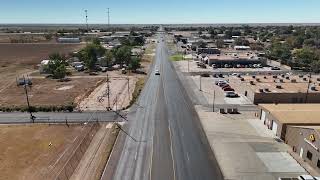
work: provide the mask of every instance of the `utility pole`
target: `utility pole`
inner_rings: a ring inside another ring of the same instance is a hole
[[[128,76],[127,78],[128,88],[128,93],[129,103],[131,99],[130,96],[130,83],[129,85],[130,80]]]
[[[305,99],[305,103],[308,103],[308,98],[309,92],[311,81],[312,76],[311,69],[310,67],[309,77],[308,81],[308,85]]]
[[[110,28],[110,8],[109,7],[107,12],[108,14],[108,28]]]
[[[213,104],[212,108],[214,109],[212,109],[214,113],[215,111],[215,91],[214,89],[213,100]]]
[[[26,76],[23,76],[24,82],[24,87],[27,103],[28,107],[28,111],[30,115],[30,119],[32,122],[33,123],[34,123],[35,117],[34,115],[33,117],[32,111],[30,105],[28,93],[27,87],[27,83],[25,77]]]
[[[108,112],[110,109],[110,80],[107,72],[107,93],[108,107]]]
[[[88,10],[85,10],[86,26],[87,30],[87,32],[89,32],[88,18]]]
[[[199,82],[200,81],[199,85],[200,87],[200,91],[202,91],[202,81],[201,83],[202,79],[200,74]]]

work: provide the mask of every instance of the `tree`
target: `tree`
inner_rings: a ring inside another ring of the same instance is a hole
[[[207,43],[201,40],[198,42],[198,47],[201,48],[206,48],[207,47]]]
[[[235,45],[240,46],[249,46],[250,45],[249,41],[242,38],[237,38],[235,41]]]
[[[313,72],[318,73],[320,72],[320,61],[318,60],[316,60],[311,63],[311,68]]]
[[[305,48],[297,50],[296,50],[294,54],[295,57],[298,64],[299,64],[306,67],[310,66],[311,63],[317,60],[318,60],[318,58],[314,50],[309,48]]]
[[[217,41],[216,39],[216,46],[219,48],[223,48],[224,46],[224,41],[222,39],[218,39]]]
[[[82,51],[81,54],[82,54],[81,58],[82,60],[85,64],[87,68],[91,71],[95,70],[95,66],[98,59],[98,55],[96,50],[96,46],[92,44],[87,45]]]
[[[288,44],[284,43],[281,43],[277,41],[276,41],[272,43],[272,45],[268,48],[267,55],[270,59],[275,60],[281,60],[282,63],[288,63],[288,62],[291,58],[291,52],[289,47]]]
[[[141,67],[140,60],[139,58],[135,57],[130,61],[128,68],[129,66],[129,69],[135,71]]]
[[[128,65],[131,59],[131,47],[127,46],[123,46],[119,48],[115,51],[115,57],[116,63],[120,65],[121,67],[122,68],[124,64],[127,64]]]
[[[55,53],[50,55],[49,56],[49,60],[50,60],[47,66],[46,70],[48,73],[53,75],[53,78],[60,79],[64,78],[65,77],[67,72],[66,69],[67,61],[66,63],[66,58],[64,56],[57,53]]]
[[[113,57],[114,59],[113,54],[111,50],[108,50],[107,52],[106,50],[105,57],[102,61],[101,64],[104,66],[110,67],[112,65],[113,59]]]

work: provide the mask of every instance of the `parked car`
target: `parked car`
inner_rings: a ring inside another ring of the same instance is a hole
[[[155,75],[160,75],[160,71],[159,70],[155,70]]]
[[[232,87],[228,84],[225,85],[221,87],[223,89],[228,87]]]
[[[221,82],[223,82],[227,84],[228,82],[225,80],[220,79],[215,81],[215,85],[217,85]]]
[[[217,75],[221,78],[225,77],[222,75],[224,74],[222,74]]]
[[[225,93],[225,97],[234,98],[239,97],[239,95],[233,91],[228,91],[226,92]]]
[[[300,180],[315,180],[315,178],[314,178],[310,175],[301,175],[297,178]]]
[[[226,91],[230,92],[228,91],[234,91],[232,92],[236,91],[232,88],[230,87],[226,87],[222,90]]]
[[[227,85],[227,82],[219,82],[218,85],[219,87],[223,87],[223,86]]]

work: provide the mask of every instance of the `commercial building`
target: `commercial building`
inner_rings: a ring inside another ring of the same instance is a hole
[[[80,38],[58,38],[57,42],[58,41],[60,43],[80,43],[81,42]]]
[[[198,48],[197,50],[197,54],[207,54],[205,55],[212,54],[220,54],[221,53],[220,49],[216,48]]]
[[[234,49],[237,50],[250,50],[251,49],[250,46],[234,46]]]
[[[223,53],[221,54],[216,54],[208,55],[208,60],[207,64],[211,66],[211,65],[215,64],[217,68],[218,67],[226,67],[226,65],[229,67],[236,67],[241,65],[258,64],[264,64],[264,59],[252,53]]]
[[[320,126],[320,104],[260,104],[259,106],[260,110],[258,114],[261,121],[263,123],[277,136],[283,140],[287,141],[287,134],[289,126]]]
[[[273,103],[320,103],[320,88],[319,84],[320,82],[320,78],[315,76],[310,79],[308,76],[298,76],[280,75],[276,76],[266,75],[260,75],[258,76],[243,76],[232,78],[230,79],[230,83],[238,93],[244,94],[245,96],[255,104],[259,104],[264,103],[264,104]],[[309,79],[311,80],[309,84]]]
[[[316,171],[320,173],[320,154],[319,150],[320,146],[320,126],[289,126],[287,129],[286,138],[285,136],[286,142],[287,144],[292,147],[292,151],[298,154],[302,159],[313,167]]]

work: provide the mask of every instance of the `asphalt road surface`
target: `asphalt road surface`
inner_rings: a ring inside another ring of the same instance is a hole
[[[120,120],[117,115],[113,112],[85,112],[79,113],[75,112],[71,113],[62,113],[64,112],[57,113],[49,112],[47,113],[34,113],[32,114],[36,117],[35,122],[36,123],[62,123],[66,122],[66,119],[69,123],[73,123],[88,122],[95,121],[106,122]],[[28,113],[12,112],[14,113],[0,113],[0,124],[18,124],[31,123],[30,116],[30,114]]]
[[[127,126],[129,133],[134,139],[128,136],[120,136],[111,158],[114,162],[109,161],[102,179],[129,180],[145,180],[149,179],[156,180],[169,180],[173,179],[182,180],[218,180],[222,179],[222,175],[202,129],[200,122],[192,104],[176,74],[171,62],[169,63],[168,50],[164,41],[164,34],[159,31],[159,42],[157,48],[155,61],[150,76],[140,97],[139,102],[140,107],[136,108],[133,112],[129,113]],[[161,72],[160,76],[153,74],[157,68]],[[121,137],[125,138],[122,142]]]

